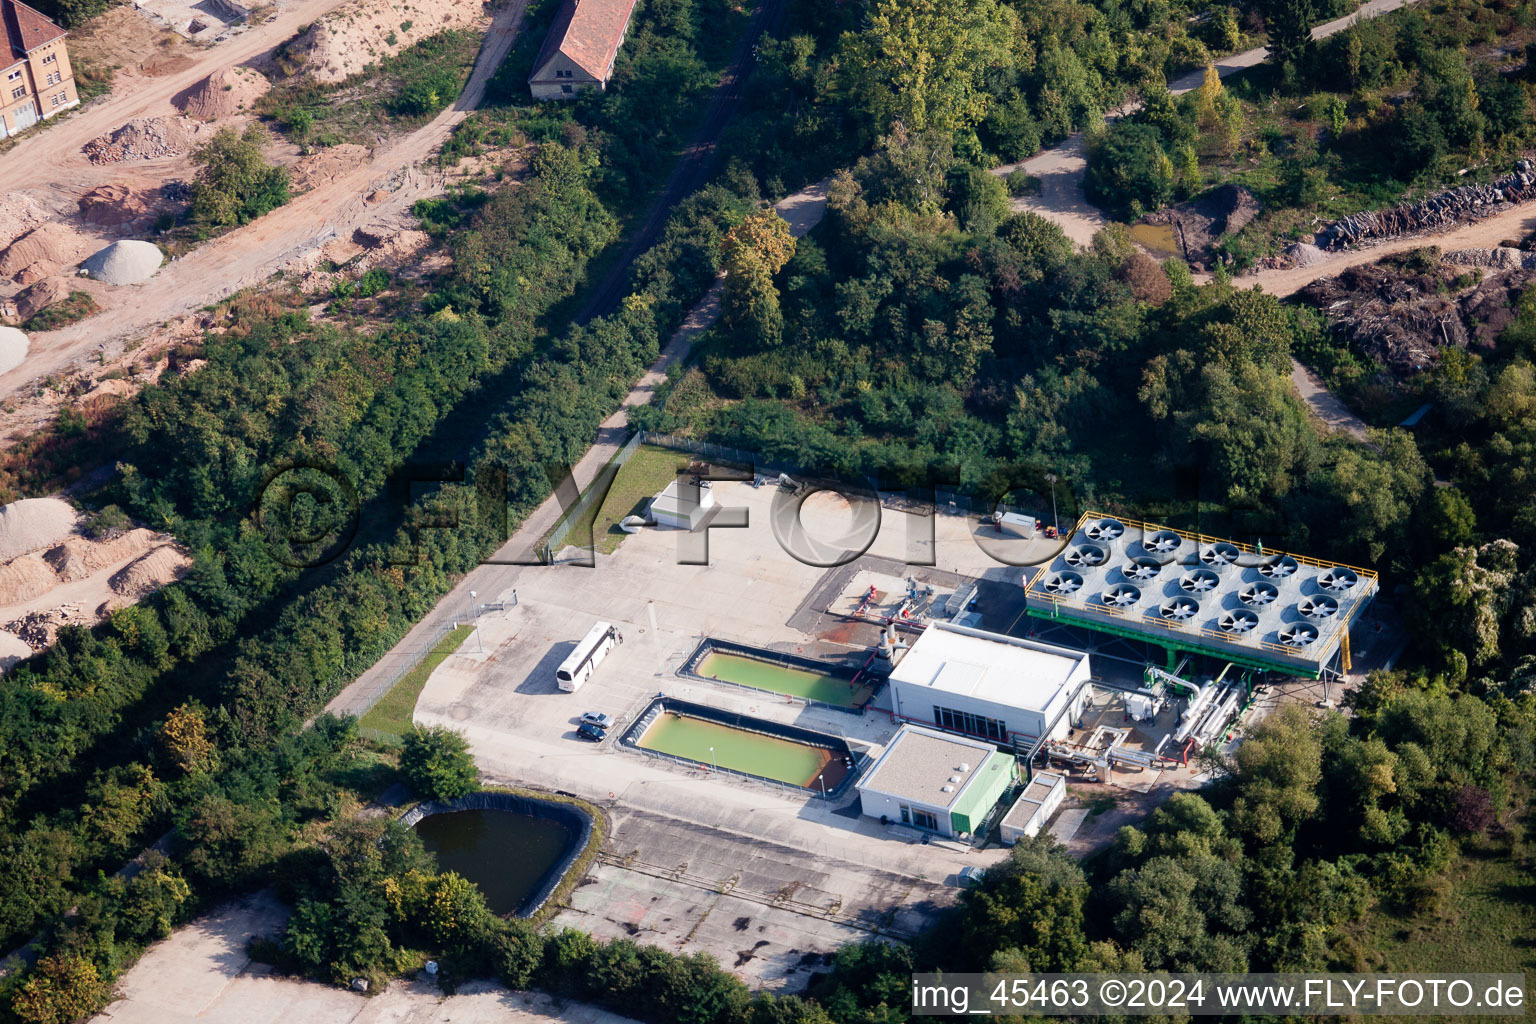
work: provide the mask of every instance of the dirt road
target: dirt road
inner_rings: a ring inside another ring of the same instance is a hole
[[[115,354],[126,341],[171,318],[196,309],[262,281],[295,258],[337,236],[346,237],[363,224],[402,219],[416,199],[438,192],[444,177],[435,169],[418,166],[435,154],[457,124],[479,104],[488,81],[509,50],[522,21],[527,0],[513,0],[496,12],[467,86],[455,104],[421,129],[381,145],[366,163],[301,196],[289,204],[174,261],[108,314],[91,318],[57,331],[32,335],[32,351],[20,368],[0,376],[0,395],[8,394],[29,382],[73,364],[101,348]],[[336,3],[331,0],[307,8],[310,18]],[[364,197],[381,190],[389,192],[384,200],[370,205]],[[205,66],[200,73],[176,77],[189,85],[211,69]],[[165,105],[177,89],[157,88]],[[217,63],[222,67],[234,58],[232,51]],[[77,147],[83,137],[72,131]]]
[[[1083,187],[1087,164],[1082,133],[1074,133],[1056,147],[1040,152],[1027,160],[994,168],[992,173],[1003,176],[1019,168],[1040,181],[1041,187],[1037,194],[1013,199],[1011,204],[1014,210],[1033,212],[1058,224],[1071,240],[1085,246],[1106,222],[1102,212],[1084,198]],[[1313,39],[1323,39],[1347,28],[1358,20],[1375,17],[1419,0],[1370,0],[1351,15],[1315,27],[1312,32]],[[1268,48],[1260,47],[1217,61],[1216,68],[1222,78],[1262,63],[1268,55]],[[1203,81],[1204,70],[1200,68],[1168,83],[1169,91],[1177,95],[1197,89]],[[1105,120],[1112,121],[1135,112],[1140,106],[1139,102],[1126,104],[1108,113]]]
[[[128,169],[122,166],[94,167],[80,151],[83,144],[136,118],[178,114],[170,100],[214,71],[249,61],[268,52],[297,33],[303,27],[342,4],[346,0],[282,0],[274,20],[256,26],[206,50],[197,52],[189,68],[161,77],[151,77],[127,68],[118,72],[113,92],[52,127],[20,142],[0,157],[0,179],[6,190],[78,188],[83,181],[89,186],[124,176]],[[162,161],[142,161],[132,168],[152,171]]]

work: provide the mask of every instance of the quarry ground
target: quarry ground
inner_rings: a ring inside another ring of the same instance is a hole
[[[289,911],[268,894],[260,893],[215,909],[151,948],[118,982],[119,999],[91,1020],[103,1024],[303,1024],[509,1024],[625,1024],[628,1019],[585,1004],[558,1000],[542,994],[516,993],[490,982],[469,983],[451,998],[423,979],[395,982],[385,991],[368,995],[276,975],[245,955],[249,936],[279,934]]]
[[[59,330],[32,335],[30,356],[19,368],[0,376],[0,397],[28,393],[34,382],[83,363],[89,357],[107,361],[157,327],[270,277],[307,256],[313,262],[320,247],[331,239],[347,240],[363,226],[406,229],[410,206],[418,199],[442,192],[450,174],[427,165],[456,125],[480,102],[486,83],[508,51],[523,17],[524,0],[511,0],[496,11],[468,85],[456,102],[427,125],[407,134],[384,140],[354,166],[342,165],[284,207],[170,262],[150,282],[113,289],[91,281],[83,284],[103,307],[103,313]],[[305,0],[278,6],[262,23],[204,51],[192,48],[175,59],[173,73],[151,75],[124,69],[113,92],[46,130],[24,140],[0,156],[0,175],[7,192],[27,192],[66,220],[79,197],[99,185],[129,179],[141,186],[192,176],[187,154],[104,166],[90,164],[80,146],[136,118],[175,116],[174,98],[217,70],[262,59],[304,25],[340,5],[343,0]],[[53,410],[45,407],[32,416],[9,414],[3,431],[7,438],[47,420]]]

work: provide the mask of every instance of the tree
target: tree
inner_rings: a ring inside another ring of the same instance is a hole
[[[192,218],[198,223],[210,227],[224,227],[245,224],[286,203],[289,198],[289,178],[286,169],[268,164],[262,151],[268,135],[258,124],[252,123],[243,133],[230,126],[220,129],[211,140],[195,150],[191,158],[200,168],[193,184]]]
[[[843,36],[840,63],[849,79],[845,92],[862,111],[869,137],[886,133],[898,122],[914,133],[932,127],[953,137],[958,146],[980,152],[974,130],[987,111],[986,76],[997,68],[1011,66],[1019,28],[1013,9],[992,0],[975,0],[960,5],[943,0],[877,0],[867,16],[867,29]]]
[[[466,741],[462,734],[441,726],[426,728],[416,727],[405,737],[400,766],[415,790],[435,800],[451,800],[474,791],[478,785],[478,773]]]
[[[12,999],[12,1009],[18,1019],[28,1024],[69,1024],[87,1017],[97,1011],[110,993],[110,985],[101,978],[95,964],[75,953],[59,952],[42,958]]]
[[[1291,65],[1293,70],[1312,48],[1311,30],[1317,17],[1316,0],[1260,0],[1259,9],[1264,18],[1269,38],[1269,59],[1280,66]]]
[[[1091,152],[1084,190],[1091,200],[1120,220],[1135,220],[1144,213],[1161,208],[1172,198],[1175,176],[1173,163],[1163,148],[1162,135],[1154,125],[1130,121],[1120,121],[1113,125]]]
[[[203,709],[193,704],[184,704],[170,711],[160,732],[160,741],[163,752],[186,774],[204,773],[216,764],[216,747],[208,737]]]
[[[1233,801],[1232,816],[1237,830],[1259,846],[1274,844],[1290,833],[1318,808],[1317,788],[1321,777],[1322,748],[1310,714],[1298,704],[1282,705],[1253,730],[1245,742],[1238,747],[1235,757],[1237,798]]]

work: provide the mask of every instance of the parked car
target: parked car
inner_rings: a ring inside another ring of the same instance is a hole
[[[985,878],[985,870],[976,866],[964,866],[959,872],[960,887],[965,888],[979,884]]]
[[[613,719],[609,714],[591,711],[583,713],[580,717],[580,721],[585,724],[590,724],[606,730],[612,727],[614,723]]]
[[[583,722],[577,729],[577,737],[595,742],[601,742],[606,736],[606,731],[599,726],[589,722]]]

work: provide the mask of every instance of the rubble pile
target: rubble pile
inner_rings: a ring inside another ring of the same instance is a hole
[[[129,160],[147,160],[180,155],[188,151],[195,136],[202,126],[197,122],[183,116],[177,117],[143,118],[130,121],[112,132],[87,142],[82,150],[91,163],[98,165],[113,164]]]
[[[1514,171],[1491,183],[1460,186],[1421,200],[1384,210],[1359,213],[1330,223],[1316,233],[1315,243],[1324,250],[1348,249],[1366,243],[1428,230],[1442,230],[1458,224],[1479,220],[1496,212],[1506,204],[1522,203],[1536,198],[1536,176],[1529,161],[1522,160]]]
[[[1443,261],[1448,264],[1505,270],[1524,269],[1536,269],[1536,253],[1523,251],[1505,246],[1488,249],[1466,249],[1447,252],[1442,257]]]
[[[1314,281],[1297,293],[1299,298],[1320,310],[1356,351],[1381,362],[1394,375],[1406,377],[1432,366],[1445,347],[1492,347],[1498,335],[1515,315],[1519,295],[1536,277],[1529,269],[1497,270],[1472,287],[1455,290],[1456,278],[1462,273],[1454,263],[1417,273],[1390,259],[1378,263],[1347,268],[1338,275]]]

